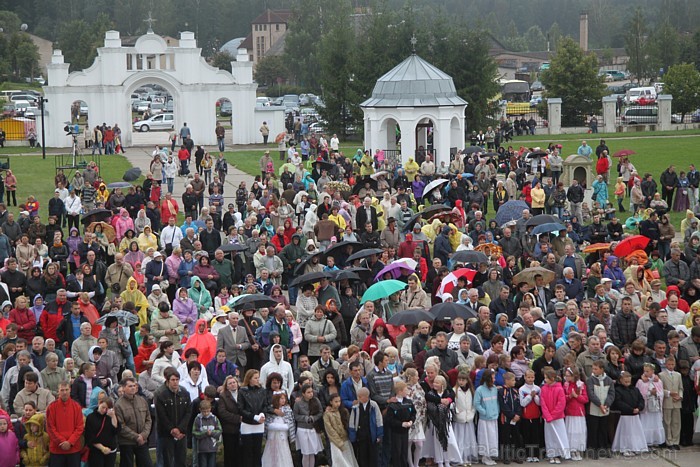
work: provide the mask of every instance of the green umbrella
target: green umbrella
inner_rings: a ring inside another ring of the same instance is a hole
[[[290,163],[285,163],[280,167],[278,173],[280,177],[284,171],[284,168],[287,167],[291,173],[294,173],[296,171],[296,167],[294,164]]]
[[[363,304],[368,301],[380,300],[406,288],[408,284],[397,280],[384,280],[374,284],[365,291],[360,304]]]

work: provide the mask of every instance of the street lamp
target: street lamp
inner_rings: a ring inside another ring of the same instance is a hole
[[[49,101],[42,95],[39,98],[39,106],[41,113],[41,136],[42,140],[41,144],[42,148],[42,159],[46,160],[45,137],[45,122],[44,118],[45,110],[45,103]]]

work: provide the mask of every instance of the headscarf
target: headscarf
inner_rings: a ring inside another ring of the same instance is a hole
[[[208,328],[205,319],[197,319],[194,333],[189,337],[184,351],[186,352],[189,348],[195,348],[199,353],[198,362],[204,366],[210,362],[216,355],[217,341]],[[200,333],[200,325],[204,325],[204,331]]]

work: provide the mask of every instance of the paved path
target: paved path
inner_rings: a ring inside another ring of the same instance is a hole
[[[235,162],[230,155],[227,160],[228,161],[229,171],[226,179],[224,191],[225,205],[231,202],[235,202],[235,192],[241,181],[245,181],[248,188],[252,186],[254,177],[234,167]],[[124,156],[132,166],[141,168],[144,174],[148,172],[152,156],[153,146],[147,147],[130,147]],[[173,195],[180,205],[188,179],[181,177],[176,177],[174,185],[174,190]],[[163,192],[167,190],[165,186]]]
[[[652,453],[647,453],[629,458],[625,458],[621,456],[612,459],[598,460],[584,460],[580,462],[565,461],[561,464],[570,466],[583,467],[600,467],[606,465],[637,467],[689,467],[698,465],[698,456],[700,453],[700,446],[697,445],[689,448],[684,448],[680,451],[671,451],[665,450]],[[540,465],[543,467],[549,463],[544,461],[537,464],[521,464],[524,465]]]

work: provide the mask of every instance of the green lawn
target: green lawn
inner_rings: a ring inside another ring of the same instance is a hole
[[[13,150],[18,148],[6,148],[6,150],[0,150],[0,156],[9,155],[11,169],[18,180],[17,198],[18,204],[24,203],[29,195],[33,195],[40,202],[40,214],[45,216],[49,199],[53,196],[54,187],[54,178],[56,174],[54,156],[49,153],[44,161],[39,151],[36,155],[19,155]],[[119,181],[125,171],[131,167],[128,161],[122,156],[101,156],[101,174],[106,181]],[[12,212],[17,212],[19,208],[7,207]],[[29,148],[22,148],[26,154]]]
[[[522,142],[560,141],[573,140],[578,141],[585,140],[598,142],[601,138],[606,140],[620,138],[628,139],[631,138],[639,138],[663,136],[700,136],[700,130],[688,129],[682,130],[660,131],[653,131],[638,133],[634,132],[620,133],[577,134],[553,135],[547,135],[544,130],[540,130],[540,134],[516,137],[511,143],[514,147]]]

